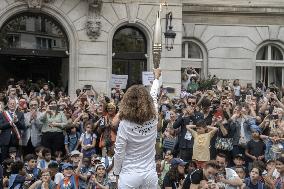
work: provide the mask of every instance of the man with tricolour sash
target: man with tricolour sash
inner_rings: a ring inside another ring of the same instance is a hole
[[[18,112],[17,109],[16,99],[9,99],[8,103],[7,104],[8,108],[7,110],[0,113],[0,144],[1,156],[0,158],[1,162],[8,157],[8,153],[9,147],[18,147],[21,140],[21,134],[19,130],[25,130],[25,126],[24,115],[22,112]]]

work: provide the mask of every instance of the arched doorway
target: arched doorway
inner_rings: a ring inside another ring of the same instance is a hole
[[[142,84],[142,72],[147,70],[147,57],[146,59],[147,51],[147,41],[145,36],[143,32],[137,28],[132,26],[123,26],[116,31],[113,38],[113,43],[112,50],[113,54],[112,63],[112,74],[121,75],[128,75],[127,88],[134,84]]]
[[[39,80],[55,83],[53,84],[61,87],[68,91],[69,65],[69,42],[64,30],[56,20],[46,14],[40,13],[25,12],[15,15],[6,21],[0,29],[0,57],[1,61],[0,66],[0,87],[6,84],[5,81],[12,76],[16,80],[24,80],[35,83]]]

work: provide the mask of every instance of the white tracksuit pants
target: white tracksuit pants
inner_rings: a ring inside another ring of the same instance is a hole
[[[129,173],[120,173],[119,178],[118,185],[118,189],[157,189],[158,183],[158,177],[155,169],[150,171],[139,173],[133,173],[135,172]]]

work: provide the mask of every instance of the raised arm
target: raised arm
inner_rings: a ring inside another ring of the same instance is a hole
[[[269,100],[267,98],[259,110],[259,113],[264,113],[267,108]]]
[[[157,114],[158,112],[158,96],[160,84],[159,83],[159,79],[161,75],[161,71],[158,67],[157,69],[153,69],[154,74],[154,78],[155,78],[152,85],[150,93],[152,98],[153,98],[154,103]]]
[[[191,130],[192,132],[195,127],[196,129],[196,125],[186,125],[186,129],[191,132]]]
[[[279,107],[283,109],[284,111],[284,104],[277,98],[276,94],[273,94],[272,97],[277,103]]]
[[[210,126],[207,126],[207,129],[209,129],[209,131],[211,134],[211,136],[215,134],[218,130],[218,128]]]

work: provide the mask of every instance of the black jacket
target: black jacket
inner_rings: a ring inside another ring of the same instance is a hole
[[[184,149],[193,148],[193,136],[191,140],[187,140],[186,141],[185,136],[187,132],[186,125],[190,124],[192,121],[192,124],[196,124],[198,120],[202,119],[204,118],[203,114],[199,112],[195,112],[194,115],[186,117],[182,117],[182,115],[178,117],[178,118],[173,125],[173,127],[174,129],[181,128],[181,132],[179,133],[178,140],[179,149]]]
[[[12,130],[12,128],[10,124],[6,119],[3,114],[4,113],[0,113],[0,146],[6,145],[10,145],[9,144],[11,137],[16,138],[15,135],[15,134]],[[25,130],[26,126],[25,128],[24,114],[21,112],[16,112],[16,113],[18,120],[15,124],[19,130]],[[12,136],[13,135],[15,136]]]

